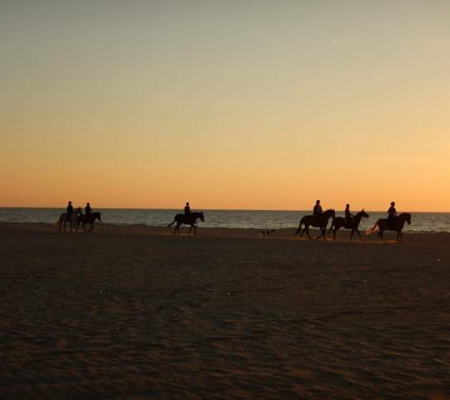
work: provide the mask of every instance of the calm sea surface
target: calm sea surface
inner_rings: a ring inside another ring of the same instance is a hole
[[[275,229],[297,227],[301,217],[312,212],[308,211],[256,211],[234,210],[202,210],[205,215],[205,222],[199,226],[209,227],[242,228]],[[111,224],[128,225],[166,226],[173,221],[174,214],[183,212],[180,210],[121,209],[98,209],[102,214],[102,222]],[[17,222],[21,223],[34,222],[54,223],[65,210],[53,208],[0,208],[0,222]],[[413,213],[412,226],[406,226],[406,231],[443,232],[450,232],[450,213],[419,213]],[[386,217],[386,213],[374,212],[368,212],[371,216],[361,224],[362,229],[367,229],[373,226],[377,219]],[[343,216],[343,212],[337,212],[337,216]]]

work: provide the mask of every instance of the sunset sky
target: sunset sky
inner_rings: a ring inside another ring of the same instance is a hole
[[[310,209],[319,198],[325,208],[343,209],[348,201],[354,209],[385,210],[394,199],[400,211],[450,211],[450,1],[320,1],[208,0],[122,1],[106,0],[78,1],[0,1],[0,206],[65,206],[68,200],[83,206],[89,200],[94,207],[153,208],[182,208],[190,200],[193,209]]]

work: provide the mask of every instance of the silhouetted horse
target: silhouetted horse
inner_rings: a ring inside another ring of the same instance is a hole
[[[87,224],[91,225],[91,228],[87,231],[90,232],[93,230],[94,226],[96,220],[101,221],[101,213],[99,212],[94,212],[89,215],[84,215],[82,214],[78,216],[77,221],[76,230],[78,233],[78,229],[80,224],[81,223],[85,232],[86,232],[86,224]]]
[[[179,229],[180,225],[184,224],[186,225],[190,225],[189,234],[191,233],[192,229],[194,229],[194,235],[196,235],[197,221],[199,218],[203,223],[204,221],[204,214],[201,212],[194,212],[186,216],[185,214],[179,214],[175,215],[174,220],[171,224],[167,226],[170,227],[175,223],[177,224],[174,230],[174,234],[178,233],[179,234],[180,233]]]
[[[374,227],[367,231],[367,234],[371,234],[378,228],[379,232],[378,236],[383,240],[383,234],[385,230],[396,231],[397,233],[397,241],[401,240],[403,236],[402,231],[404,227],[406,221],[410,226],[411,220],[412,215],[409,213],[403,213],[394,219],[392,227],[389,223],[387,219],[379,219],[374,226]]]
[[[300,221],[299,227],[295,233],[296,236],[301,230],[303,224],[305,226],[303,230],[300,235],[301,238],[305,232],[306,232],[309,239],[312,239],[309,233],[309,226],[317,227],[320,228],[321,234],[315,239],[320,239],[321,237],[326,238],[326,229],[328,222],[329,218],[335,218],[335,210],[329,209],[323,213],[316,216],[312,215],[308,215],[303,217]]]
[[[67,212],[61,214],[58,221],[57,222],[59,225],[59,232],[63,226],[64,231],[66,231],[66,224],[70,222],[70,229],[71,233],[72,231],[73,226],[77,223],[77,219],[78,217],[81,213],[81,209],[77,207],[71,215],[70,219],[69,220]]]
[[[336,239],[336,233],[340,228],[348,229],[352,229],[350,239],[354,239],[352,238],[355,231],[358,235],[361,241],[361,235],[358,229],[360,223],[362,218],[367,218],[370,216],[363,210],[358,213],[354,216],[348,221],[343,217],[337,217],[333,220],[332,224],[328,233],[331,233],[333,230],[333,238]]]

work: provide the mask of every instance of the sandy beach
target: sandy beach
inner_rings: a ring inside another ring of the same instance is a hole
[[[257,398],[262,399],[450,399],[450,234],[414,234],[406,232],[402,243],[396,245],[391,234],[381,244],[374,236],[363,242],[348,240],[348,232],[340,234],[337,241],[308,241],[293,237],[293,230],[278,231],[264,238],[258,230],[199,229],[197,237],[182,236],[173,238],[171,229],[98,225],[94,233],[61,233],[52,225],[2,223],[0,227],[1,330],[0,337],[0,399],[141,399],[145,398],[186,399],[196,398],[223,399]]]

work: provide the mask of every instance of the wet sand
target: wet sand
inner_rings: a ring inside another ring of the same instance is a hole
[[[283,230],[264,238],[259,230],[199,229],[197,237],[172,237],[172,230],[165,228],[98,226],[95,233],[58,233],[55,226],[40,224],[1,224],[0,229],[0,314],[2,323],[0,334],[0,399],[139,399],[143,398],[188,399],[192,398],[225,399],[255,398],[266,399],[298,398],[307,399],[450,399],[450,234],[414,234],[406,232],[402,243],[396,244],[391,233],[381,243],[374,236],[364,242],[348,241],[348,232],[339,236],[337,242],[300,240],[292,236],[293,230]]]

